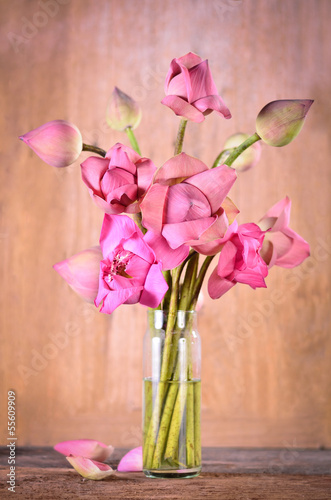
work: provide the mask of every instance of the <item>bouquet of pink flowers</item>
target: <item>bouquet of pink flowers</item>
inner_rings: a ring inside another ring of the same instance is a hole
[[[58,168],[66,167],[77,160],[82,150],[94,153],[81,164],[81,174],[93,200],[105,213],[100,236],[100,245],[85,250],[55,265],[56,270],[76,292],[99,308],[101,312],[111,314],[119,305],[140,303],[152,309],[160,309],[168,312],[160,372],[160,381],[174,378],[172,333],[176,325],[177,311],[194,311],[207,270],[214,259],[215,264],[208,281],[208,293],[212,299],[218,299],[238,283],[246,284],[253,288],[266,287],[265,280],[271,267],[275,265],[290,268],[298,265],[309,256],[309,244],[289,227],[291,201],[286,197],[270,208],[258,223],[237,224],[236,217],[239,211],[228,195],[237,177],[237,172],[254,166],[260,157],[260,140],[271,146],[284,146],[294,139],[303,125],[305,117],[313,101],[309,100],[279,100],[267,104],[257,116],[255,133],[251,136],[236,134],[230,138],[210,168],[199,159],[182,152],[187,121],[201,122],[213,111],[227,119],[231,118],[230,112],[217,90],[207,62],[192,52],[172,61],[165,82],[165,97],[161,102],[181,118],[173,157],[157,168],[151,159],[142,156],[133,131],[141,120],[141,111],[137,103],[118,89],[114,89],[107,111],[107,121],[110,127],[127,132],[131,147],[118,143],[106,151],[96,146],[84,144],[79,129],[69,122],[58,120],[48,123],[20,137],[47,163]],[[159,466],[154,453],[158,432],[155,425],[146,438],[151,468]],[[166,395],[159,391],[157,398],[159,408],[157,419],[161,419]]]

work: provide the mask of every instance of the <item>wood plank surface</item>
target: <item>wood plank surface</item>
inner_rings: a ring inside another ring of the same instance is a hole
[[[0,0],[1,38],[0,113],[0,182],[1,348],[0,381],[3,395],[11,388],[17,392],[17,430],[20,444],[51,445],[61,440],[90,437],[118,446],[131,447],[141,445],[141,385],[142,339],[146,323],[144,308],[123,306],[108,318],[82,302],[53,270],[51,265],[97,243],[103,214],[94,206],[80,178],[79,162],[63,171],[48,166],[16,138],[20,135],[54,118],[72,120],[82,131],[84,139],[107,149],[119,140],[127,144],[126,137],[105,127],[105,110],[113,85],[132,95],[143,107],[143,120],[136,133],[143,153],[160,166],[172,155],[178,119],[161,104],[165,76],[171,60],[191,50],[208,59],[217,85],[234,118],[227,121],[213,113],[201,124],[189,123],[183,150],[211,165],[227,137],[238,130],[253,134],[257,112],[269,101],[282,98],[309,98],[316,99],[300,136],[286,148],[263,147],[262,160],[255,168],[239,176],[231,196],[240,209],[239,222],[258,221],[269,207],[287,194],[292,200],[291,226],[311,244],[311,257],[296,270],[273,268],[267,279],[267,289],[254,291],[239,284],[217,302],[211,300],[204,287],[205,299],[199,322],[203,348],[202,375],[202,443],[206,446],[264,446],[285,449],[331,447],[330,228],[331,224],[330,165],[331,2],[327,0],[131,0],[54,0],[48,14],[38,0]],[[0,425],[0,443],[6,443],[6,426]],[[6,413],[6,397],[0,398],[0,416]]]
[[[282,450],[254,450],[209,448],[203,449],[203,473],[197,478],[186,480],[166,480],[146,479],[142,473],[119,473],[106,480],[97,482],[85,480],[67,466],[66,459],[50,448],[21,448],[17,455],[17,482],[15,497],[27,499],[70,499],[91,498],[101,499],[105,498],[148,499],[156,498],[165,499],[192,499],[197,500],[201,498],[235,500],[288,500],[292,499],[327,500],[331,490],[330,463],[331,451],[311,451],[301,450],[293,457],[281,455]],[[107,461],[114,469],[126,450],[120,449]],[[4,480],[0,485],[1,499],[11,498],[12,493],[7,492]],[[0,448],[0,464],[4,465],[8,453],[6,449]],[[0,470],[0,479],[5,479],[6,467],[2,466]],[[274,463],[278,462],[282,467],[267,468],[267,464]]]

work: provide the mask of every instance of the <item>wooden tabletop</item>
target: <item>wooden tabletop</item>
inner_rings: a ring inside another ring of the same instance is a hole
[[[203,471],[199,477],[192,479],[165,480],[148,479],[141,473],[117,473],[104,481],[93,481],[85,480],[74,471],[63,456],[48,447],[21,447],[16,449],[16,483],[15,494],[8,491],[6,482],[9,471],[8,458],[8,448],[0,446],[0,496],[2,500],[12,498],[50,500],[85,499],[83,500],[116,499],[139,500],[148,499],[233,500],[288,500],[292,499],[317,500],[331,500],[331,450],[253,449],[203,448]],[[127,450],[117,449],[107,463],[116,468],[119,460]]]

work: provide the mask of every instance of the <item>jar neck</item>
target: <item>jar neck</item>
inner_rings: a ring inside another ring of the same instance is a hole
[[[186,327],[195,328],[197,323],[197,315],[196,311],[190,310],[191,311],[178,310],[176,314],[176,329],[185,329]],[[168,315],[168,311],[162,310],[148,310],[148,319],[150,327],[157,330],[161,329],[165,329],[167,323]]]

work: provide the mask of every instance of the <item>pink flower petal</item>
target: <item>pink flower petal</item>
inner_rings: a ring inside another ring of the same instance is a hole
[[[155,182],[166,185],[171,185],[177,182],[202,172],[208,170],[207,166],[201,161],[184,153],[182,153],[169,159],[157,172],[155,178]]]
[[[165,186],[161,186],[160,184],[154,184],[150,188],[140,206],[142,213],[142,220],[143,226],[157,233],[161,233],[162,229],[165,203],[169,187]]]
[[[217,273],[217,268],[215,268],[210,277],[208,283],[208,292],[209,294],[212,299],[217,299],[219,298],[232,288],[236,283],[223,278],[220,278]]]
[[[277,255],[275,264],[281,267],[288,268],[292,268],[297,266],[301,264],[306,258],[310,256],[310,251],[309,244],[305,240],[292,230],[288,227],[283,234],[281,233],[270,234],[270,238],[271,242],[276,250],[276,255]],[[285,238],[290,240],[291,242],[290,246],[287,246],[287,252],[284,251],[284,242]]]
[[[212,216],[210,205],[205,195],[197,188],[185,182],[169,187],[164,223],[169,224],[199,219]]]
[[[143,291],[142,291],[139,302],[143,305],[147,306],[154,309],[154,308],[158,307],[168,289],[168,286],[163,276],[162,271],[162,264],[158,263],[151,266],[146,278]]]
[[[172,249],[169,245],[166,239],[160,234],[153,233],[152,231],[149,231],[145,234],[144,239],[153,250],[156,256],[157,260],[162,262],[162,270],[168,270],[173,269],[181,264],[185,260],[189,253],[189,246],[185,245],[180,246],[176,249]]]
[[[212,77],[209,67],[208,60],[205,60],[200,63],[189,69],[189,74],[191,82],[192,91],[188,97],[189,102],[192,103],[196,102],[197,100],[206,96],[210,96],[217,95],[218,91]]]
[[[168,95],[160,102],[163,104],[173,110],[176,115],[187,119],[197,123],[203,122],[205,118],[204,115],[193,106],[180,97],[173,95]]]
[[[95,301],[95,305],[98,307],[103,300],[100,310],[102,313],[111,314],[116,308],[125,303],[131,298],[135,295],[135,300],[129,303],[137,303],[140,297],[140,293],[143,289],[143,285],[139,287],[124,288],[117,290],[108,290],[106,295],[104,291],[99,289],[99,293]],[[114,277],[114,282],[116,279]]]
[[[136,168],[135,164],[132,160],[138,161],[141,157],[131,149],[118,143],[114,146],[107,152],[106,157],[110,159],[109,166],[112,167],[119,167],[134,175],[136,174]]]
[[[140,230],[137,226],[132,219],[125,215],[119,216],[114,216],[105,214],[101,231],[100,239],[100,243],[103,255],[109,255],[120,243],[123,239],[130,238],[135,232],[142,236],[142,234]]]
[[[113,474],[114,474],[114,470],[109,466],[100,462],[83,457],[79,456],[68,456],[66,458],[69,462],[79,474],[85,478],[93,480],[101,480]]]
[[[226,119],[230,119],[231,115],[230,111],[225,104],[221,97],[217,95],[210,95],[205,97],[200,98],[193,103],[194,107],[203,113],[210,112],[214,110],[221,115]]]
[[[100,178],[102,178],[108,169],[109,160],[102,158],[91,156],[84,161],[81,165],[81,171],[82,179],[89,189],[90,194],[95,194],[100,197],[104,196],[100,187]]]
[[[209,217],[192,221],[188,221],[172,224],[166,224],[163,229],[162,234],[166,239],[171,248],[176,249],[187,242],[193,240],[198,240],[201,234],[208,229],[215,220],[215,217]]]
[[[101,442],[95,440],[89,439],[82,439],[80,440],[76,440],[66,441],[58,443],[54,446],[54,449],[65,456],[72,455],[82,456],[90,459],[100,461],[104,461],[111,456],[114,450],[113,446],[108,446]]]
[[[235,181],[237,177],[235,170],[225,165],[220,165],[220,166],[195,175],[184,181],[187,183],[195,186],[203,192],[207,198],[211,206],[212,214],[216,213],[225,199],[228,193]]]
[[[229,275],[234,271],[237,251],[237,247],[230,241],[225,243],[225,244],[220,254],[219,261],[217,267],[217,273],[220,278],[224,278]]]
[[[118,466],[117,470],[120,472],[138,472],[143,470],[143,465],[142,446],[135,448],[128,452],[121,460]]]
[[[143,158],[136,163],[137,171],[138,198],[140,198],[148,189],[151,185],[156,168],[154,164],[151,160],[146,158]]]

